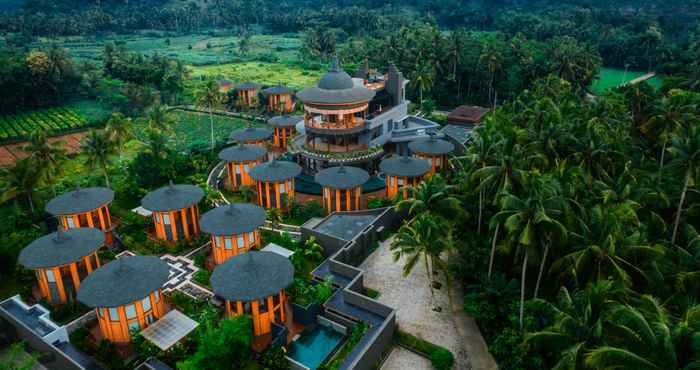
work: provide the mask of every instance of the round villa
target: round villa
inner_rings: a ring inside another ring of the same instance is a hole
[[[143,329],[156,320],[166,314],[167,308],[162,295],[161,287],[169,280],[169,267],[167,263],[155,256],[125,256],[109,263],[95,271],[84,280],[77,297],[80,302],[96,310],[99,325],[102,335],[111,342],[122,344],[131,342],[131,331]]]
[[[242,186],[252,186],[254,182],[249,175],[249,171],[254,167],[262,163],[266,153],[265,149],[260,146],[256,145],[240,144],[223,149],[219,154],[219,159],[226,162],[228,182],[230,189],[234,190]]]
[[[253,248],[258,248],[261,243],[259,228],[265,224],[266,218],[266,213],[264,209],[256,205],[245,203],[235,203],[214,208],[201,216],[200,223],[202,231],[211,235],[213,260],[215,265],[220,265],[233,256],[246,252]]]
[[[274,128],[274,146],[283,150],[287,148],[288,140],[292,138],[296,133],[296,124],[304,120],[302,116],[291,116],[286,114],[284,115],[274,117],[268,120],[268,124]]]
[[[396,156],[384,159],[380,163],[380,169],[386,176],[386,195],[389,199],[398,196],[404,198],[408,198],[408,187],[417,185],[420,180],[431,170],[431,163],[425,159],[413,157],[401,156],[401,157]]]
[[[108,207],[114,198],[114,193],[111,189],[103,187],[98,187],[82,188],[78,187],[73,191],[64,193],[54,198],[47,203],[44,210],[58,218],[60,224],[66,229],[85,227],[97,228],[101,230],[105,233],[107,244],[111,244],[113,227]]]
[[[238,99],[238,104],[243,108],[255,108],[258,104],[258,92],[262,85],[252,82],[247,81],[242,83],[235,86],[234,87],[235,92]]]
[[[274,112],[282,114],[285,113],[291,113],[294,109],[293,98],[294,90],[281,84],[279,85],[270,87],[266,89],[262,90],[262,92],[267,98],[267,112]]]
[[[249,174],[256,184],[259,205],[266,208],[286,208],[286,199],[294,198],[295,194],[295,177],[300,174],[302,170],[300,166],[295,163],[287,161],[278,161],[274,159],[273,160],[259,165],[250,170]]]
[[[437,139],[434,134],[431,134],[430,138],[411,142],[408,146],[411,152],[413,152],[417,157],[429,160],[431,164],[431,168],[429,175],[433,174],[437,171],[444,169],[447,165],[447,158],[449,154],[453,152],[455,148],[454,144],[442,139]]]
[[[142,206],[153,213],[153,217],[156,235],[158,239],[169,241],[176,241],[182,239],[189,239],[194,236],[199,234],[199,212],[197,204],[204,196],[204,192],[198,187],[191,185],[173,185],[172,182],[168,185],[160,188],[146,195],[141,202]]]
[[[354,167],[346,167],[342,165],[341,166],[324,169],[318,172],[315,176],[315,181],[322,186],[323,202],[324,208],[330,213],[337,211],[350,211],[362,209],[362,185],[369,180],[369,176],[368,172],[362,169]]]
[[[273,131],[267,128],[247,127],[247,128],[236,130],[231,133],[229,139],[232,142],[236,142],[244,144],[248,144],[257,145],[264,147],[265,145],[273,135]]]
[[[235,256],[215,268],[211,278],[211,283],[214,293],[225,300],[227,316],[235,316],[245,314],[251,315],[253,322],[254,336],[259,336],[271,333],[271,322],[282,324],[286,322],[286,295],[284,290],[292,283],[294,275],[294,268],[287,258],[272,252],[250,251],[250,252]]]
[[[58,231],[35,240],[22,250],[17,261],[26,268],[35,270],[41,295],[53,304],[60,304],[73,301],[80,288],[82,280],[101,265],[96,251],[105,244],[105,236],[103,232],[94,228],[78,228],[64,231],[60,226]]]

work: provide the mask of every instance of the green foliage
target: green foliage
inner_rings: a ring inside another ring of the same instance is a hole
[[[295,278],[292,285],[288,290],[288,292],[294,303],[296,303],[302,306],[306,306],[310,304],[320,304],[325,303],[326,300],[331,297],[334,291],[331,278],[321,283],[314,284],[304,279],[299,278]]]
[[[430,360],[433,367],[438,370],[448,370],[452,368],[455,360],[452,352],[445,348],[434,344],[405,332],[398,330],[396,333],[395,339],[400,345],[427,356]]]
[[[433,367],[437,370],[448,370],[453,368],[454,362],[454,356],[449,350],[441,348],[431,353],[429,358]]]
[[[10,345],[9,349],[3,355],[2,361],[0,361],[0,370],[29,370],[34,368],[38,365],[38,361],[40,357],[40,354],[35,352],[30,354],[25,352],[25,342],[17,342]]]
[[[194,281],[201,285],[206,287],[210,287],[211,285],[210,280],[211,276],[211,272],[209,270],[205,269],[200,269],[195,273],[193,277]]]
[[[223,319],[217,326],[210,322],[205,323],[198,331],[199,335],[197,339],[198,343],[197,350],[194,355],[184,361],[176,363],[179,370],[238,368],[242,367],[249,355],[251,342],[252,324],[250,317],[246,316],[239,316],[233,319]]]
[[[286,352],[280,347],[275,347],[267,350],[262,354],[260,362],[266,370],[284,370],[288,369],[289,365],[289,361],[286,359],[285,354]]]
[[[338,370],[340,366],[367,332],[369,328],[367,324],[361,321],[360,320],[352,329],[349,337],[335,356],[331,362],[323,364],[318,368],[321,370]]]
[[[106,339],[102,339],[97,345],[94,350],[94,355],[97,360],[102,363],[106,365],[109,369],[116,370],[127,369],[125,362],[122,358],[115,344]]]

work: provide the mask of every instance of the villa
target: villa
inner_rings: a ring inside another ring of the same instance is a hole
[[[83,227],[97,228],[103,231],[105,234],[107,244],[111,244],[112,240],[112,231],[114,227],[110,216],[109,205],[114,199],[114,191],[104,187],[96,187],[84,188],[76,187],[75,191],[70,191],[57,196],[48,202],[45,207],[46,211],[56,217],[63,228],[68,229]]]
[[[189,239],[199,234],[199,212],[197,204],[204,197],[204,193],[200,188],[190,185],[175,185],[171,182],[169,185],[160,188],[146,195],[141,202],[143,208],[152,212],[155,230],[155,235],[157,239],[169,242],[173,242],[183,239]]]

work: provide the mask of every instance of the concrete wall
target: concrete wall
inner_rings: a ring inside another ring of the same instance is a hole
[[[368,127],[371,131],[380,126],[383,126],[383,134],[369,142],[369,146],[382,145],[389,141],[392,135],[393,127],[390,131],[389,126],[389,122],[400,122],[408,116],[408,104],[405,102],[392,108],[371,120],[368,121]]]

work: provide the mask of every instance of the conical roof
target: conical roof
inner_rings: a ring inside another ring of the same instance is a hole
[[[28,269],[46,268],[66,265],[77,261],[91,254],[104,245],[105,237],[104,233],[100,230],[93,228],[85,227],[87,228],[77,228],[66,230],[60,229],[56,232],[44,236],[37,239],[32,242],[21,251],[17,261]]]
[[[216,295],[230,301],[252,301],[275,295],[292,283],[294,275],[294,267],[288,259],[278,254],[271,252],[256,251],[252,250],[232,257],[222,264],[216,267],[211,277],[211,285]]]
[[[296,94],[303,103],[329,104],[339,104],[360,103],[370,101],[375,95],[375,91],[369,89],[362,85],[355,85],[351,77],[340,67],[337,57],[334,57],[327,73],[322,76],[316,87],[308,87]]]

